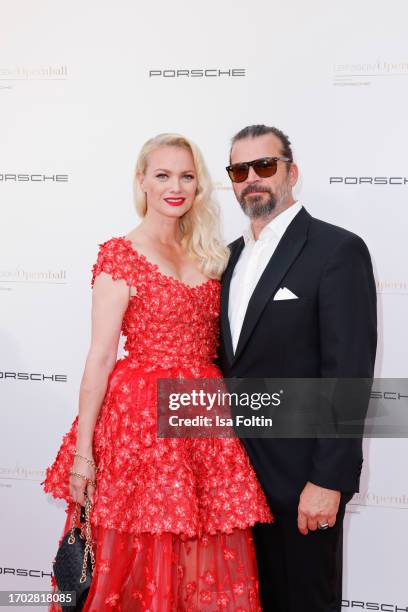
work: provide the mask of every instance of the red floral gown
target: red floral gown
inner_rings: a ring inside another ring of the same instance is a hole
[[[92,287],[96,276],[103,271],[135,288],[123,319],[122,332],[126,338],[127,357],[118,360],[109,377],[107,391],[94,429],[93,454],[99,468],[91,518],[96,547],[96,563],[91,586],[84,610],[88,612],[119,611],[171,612],[180,611],[260,611],[256,561],[250,527],[257,522],[270,522],[272,518],[263,493],[239,440],[235,438],[197,439],[156,438],[156,382],[159,377],[207,378],[222,376],[212,361],[216,355],[220,293],[220,282],[212,279],[193,287],[160,272],[157,266],[135,251],[130,241],[119,236],[102,244],[93,270]],[[76,444],[77,416],[69,432],[65,435],[54,463],[47,470],[43,490],[67,501],[67,518],[63,534],[71,527],[74,505],[69,495],[68,484]]]

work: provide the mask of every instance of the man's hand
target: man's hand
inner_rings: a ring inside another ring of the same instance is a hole
[[[315,531],[318,527],[318,524],[328,523],[330,528],[335,524],[341,496],[341,492],[324,488],[308,482],[305,486],[300,496],[298,511],[298,529],[303,535],[307,535],[309,530]]]

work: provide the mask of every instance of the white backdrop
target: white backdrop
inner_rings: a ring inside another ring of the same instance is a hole
[[[76,413],[79,384],[88,347],[90,326],[90,271],[100,242],[126,233],[138,222],[132,204],[132,171],[138,151],[146,139],[162,131],[178,131],[192,138],[202,149],[216,185],[226,240],[235,239],[246,223],[233,196],[225,172],[230,137],[243,126],[254,123],[274,125],[290,134],[301,173],[297,194],[311,214],[354,231],[366,240],[373,258],[378,289],[380,336],[376,375],[380,377],[406,377],[408,352],[406,316],[408,293],[406,230],[408,221],[407,118],[408,53],[406,31],[408,8],[406,1],[294,0],[285,3],[274,0],[208,2],[199,4],[178,0],[149,3],[96,1],[2,0],[0,26],[0,195],[2,218],[0,274],[1,321],[0,368],[1,416],[0,481],[1,524],[0,589],[48,589],[51,563],[65,517],[63,504],[47,499],[39,485]],[[406,555],[408,537],[407,441],[366,440],[366,458],[360,495],[355,496],[346,515],[344,609],[408,610]]]

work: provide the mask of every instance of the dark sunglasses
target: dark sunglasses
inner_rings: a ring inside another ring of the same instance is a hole
[[[273,176],[277,170],[277,161],[292,162],[288,157],[266,157],[265,158],[261,158],[248,162],[237,163],[226,167],[229,176],[232,181],[238,183],[245,181],[249,174],[250,167],[252,167],[257,175],[262,178],[267,178]]]

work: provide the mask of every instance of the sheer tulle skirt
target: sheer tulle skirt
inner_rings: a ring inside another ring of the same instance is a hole
[[[251,529],[236,529],[230,534],[220,533],[191,538],[166,532],[159,534],[144,533],[136,535],[99,527],[93,528],[96,547],[96,565],[84,612],[101,612],[113,610],[117,612],[211,612],[221,610],[232,612],[257,612],[261,610],[259,603],[257,569]],[[64,533],[69,529],[72,523],[73,506],[69,508]],[[49,609],[55,612],[61,609],[55,605]]]

